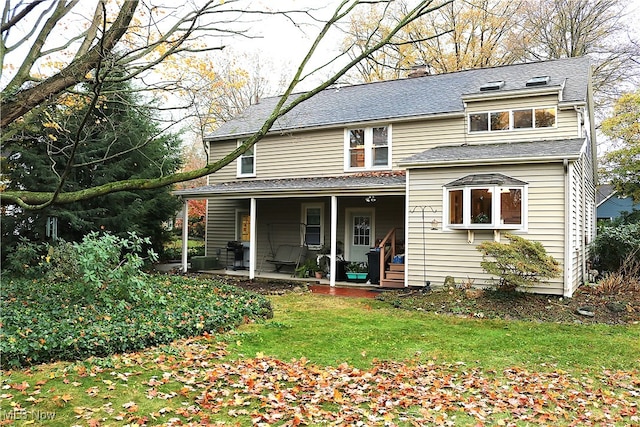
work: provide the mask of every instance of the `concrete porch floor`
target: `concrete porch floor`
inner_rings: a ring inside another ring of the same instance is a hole
[[[290,282],[298,282],[306,284],[313,293],[332,295],[339,296],[373,298],[386,289],[374,284],[366,283],[359,283],[343,281],[336,281],[335,287],[331,287],[329,279],[306,278],[292,277],[291,272],[262,271],[256,273],[256,278],[260,280],[274,280]],[[223,275],[235,277],[246,277],[248,280],[248,271],[240,269],[239,270],[227,269],[218,269],[214,270],[203,270],[198,272],[213,275]],[[155,269],[161,272],[168,272],[177,270],[181,268],[181,263],[156,264]]]

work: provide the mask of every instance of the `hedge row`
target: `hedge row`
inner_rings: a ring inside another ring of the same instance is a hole
[[[106,303],[97,298],[93,304],[74,302],[70,284],[57,284],[17,279],[5,281],[0,292],[0,352],[2,369],[58,360],[74,360],[142,349],[151,346],[168,343],[176,339],[199,335],[205,332],[216,332],[230,329],[244,322],[273,316],[270,302],[260,295],[214,281],[176,276],[147,276],[143,295],[134,302],[118,301]]]

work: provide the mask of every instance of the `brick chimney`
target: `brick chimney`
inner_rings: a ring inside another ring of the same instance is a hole
[[[427,64],[418,64],[411,67],[411,70],[407,77],[410,78],[423,77],[429,75],[431,75],[431,67]]]

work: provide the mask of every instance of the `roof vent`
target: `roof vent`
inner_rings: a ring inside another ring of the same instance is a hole
[[[549,83],[550,77],[548,76],[538,76],[530,79],[526,82],[526,86],[528,87],[537,86],[547,85]]]
[[[501,80],[502,81],[496,81],[488,82],[484,84],[480,87],[480,91],[485,91],[498,90],[504,87],[505,82]]]

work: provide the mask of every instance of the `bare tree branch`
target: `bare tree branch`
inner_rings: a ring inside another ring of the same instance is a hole
[[[236,149],[223,158],[200,169],[149,179],[136,179],[114,182],[84,190],[55,194],[55,200],[57,204],[70,203],[120,191],[152,189],[198,178],[215,172],[228,165],[265,136],[278,118],[283,116],[298,105],[334,84],[360,61],[387,44],[399,33],[401,29],[450,2],[429,0],[420,2],[392,25],[387,34],[363,51],[342,68],[309,91],[295,97],[291,97],[296,88],[305,78],[303,74],[314,54],[330,29],[336,25],[359,5],[373,3],[369,1],[355,1],[343,0],[322,28],[306,55],[302,60],[289,84],[272,112],[258,131],[246,140]],[[46,192],[13,191],[0,194],[1,204],[15,204],[25,209],[32,209],[51,200],[52,194]]]

